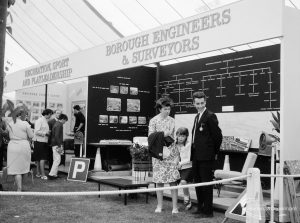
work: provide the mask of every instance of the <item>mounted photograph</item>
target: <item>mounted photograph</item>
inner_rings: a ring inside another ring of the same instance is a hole
[[[107,111],[121,111],[121,99],[119,98],[107,98]]]

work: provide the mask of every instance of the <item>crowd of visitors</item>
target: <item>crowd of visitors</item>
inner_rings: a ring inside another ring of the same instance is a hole
[[[170,116],[171,109],[173,102],[169,97],[163,97],[156,101],[156,107],[159,113],[149,121],[148,141],[150,153],[152,157],[153,171],[153,181],[158,189],[167,184],[174,186],[180,184],[184,185],[191,182],[199,183],[202,182],[208,182],[213,180],[213,166],[222,141],[222,132],[218,125],[218,120],[215,114],[206,108],[206,95],[202,92],[195,92],[193,95],[193,105],[197,110],[191,134],[192,136],[190,141],[188,140],[189,132],[188,128],[184,127],[179,127],[175,133],[175,119]],[[63,153],[63,125],[68,121],[68,117],[59,110],[55,111],[54,115],[52,109],[46,109],[42,112],[42,116],[34,123],[34,129],[28,118],[28,113],[23,109],[17,108],[12,115],[12,120],[8,122],[0,119],[0,171],[3,167],[3,161],[6,160],[5,149],[8,139],[6,169],[8,175],[14,175],[17,191],[22,191],[22,176],[30,171],[30,162],[35,161],[37,169],[35,175],[43,180],[54,179],[58,178],[58,168],[61,162],[61,156]],[[213,186],[196,187],[197,203],[197,209],[194,213],[196,217],[203,218],[213,217],[212,198],[213,200]],[[75,119],[74,134],[79,133],[84,134],[85,126],[85,118],[81,111],[80,105],[73,106]],[[184,199],[184,210],[190,210],[192,206],[189,189],[185,188],[183,191]],[[171,192],[173,209],[172,214],[179,213],[177,202],[178,198],[178,190],[174,189]],[[157,206],[154,213],[160,213],[163,209],[163,191],[157,191]],[[79,156],[79,147],[77,144],[74,149],[75,157]],[[49,167],[49,175],[45,174],[45,163],[48,161]],[[31,155],[32,145],[33,143],[33,152]]]
[[[35,176],[43,180],[52,180],[58,178],[58,168],[61,162],[61,155],[64,153],[63,142],[64,135],[63,130],[63,126],[68,120],[67,115],[63,114],[61,110],[57,110],[54,112],[50,109],[46,109],[42,112],[41,116],[34,124],[29,121],[28,116],[28,111],[22,107],[17,107],[11,114],[13,120],[6,121],[9,119],[2,118],[0,121],[0,171],[13,176],[17,187],[17,191],[22,191],[22,176],[30,171],[31,164],[35,163],[36,167],[36,174]],[[79,131],[84,132],[85,124],[85,120],[84,116],[80,111],[81,108],[76,104],[74,107],[74,114],[76,121],[74,131]],[[48,162],[49,174],[47,175],[45,170],[45,166]]]

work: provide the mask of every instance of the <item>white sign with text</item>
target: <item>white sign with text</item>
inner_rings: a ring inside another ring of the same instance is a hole
[[[54,82],[78,78],[127,68],[140,66],[157,62],[188,56],[243,44],[282,36],[282,10],[283,4],[281,0],[245,0],[203,13],[166,25],[144,32],[134,35],[97,47],[86,50],[23,70],[6,76],[5,87],[4,91],[8,92],[19,89],[31,87]]]

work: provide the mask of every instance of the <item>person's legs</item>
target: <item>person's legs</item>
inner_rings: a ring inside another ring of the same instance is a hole
[[[5,163],[7,160],[7,150],[8,144],[4,143],[2,144],[3,156]]]
[[[156,212],[158,213],[161,212],[163,204],[163,191],[156,191],[157,197],[157,203],[158,201],[157,207],[155,211]],[[156,186],[158,188],[164,187],[164,184],[162,183],[157,183]]]
[[[59,165],[61,161],[61,156],[57,151],[57,146],[53,146],[52,148],[53,156],[53,162],[51,170],[49,174],[49,176],[57,176],[58,170]]]
[[[51,170],[53,163],[54,158],[52,154],[53,154],[52,151],[52,146],[48,145],[48,151],[49,155],[48,158],[49,170]]]
[[[40,165],[40,161],[36,161],[36,167],[37,169],[36,176],[39,177],[41,176],[41,170]]]
[[[190,199],[190,195],[189,188],[183,188],[183,192],[185,200],[189,201],[188,200]],[[183,185],[187,185],[185,184],[187,183],[183,184]]]
[[[203,195],[202,193],[203,201],[203,213],[207,215],[212,215],[213,213],[213,187],[212,185],[210,186],[206,186],[202,187],[202,189]],[[203,161],[201,165],[201,176],[202,182],[209,182],[213,180],[213,162],[211,161]]]
[[[187,188],[183,188],[184,201],[187,201],[188,200],[190,196],[189,189]],[[185,180],[181,180],[180,185],[187,185],[187,181]]]
[[[172,199],[172,203],[173,207],[172,214],[174,214],[178,213],[178,205],[177,207],[178,199],[178,190],[176,189],[172,189],[171,192]],[[172,182],[171,184],[170,182],[170,186],[177,186],[176,182]]]
[[[45,177],[45,160],[40,160],[39,162],[40,168],[40,172],[42,177]]]
[[[21,174],[17,174],[16,176],[15,174],[15,180],[17,187],[17,191],[22,191],[22,175]]]
[[[47,180],[47,177],[45,173],[45,162],[48,161],[49,157],[48,143],[44,142],[40,142],[40,167],[41,175],[41,179]]]
[[[41,149],[40,142],[36,141],[34,141],[33,156],[34,159],[36,164],[36,177],[41,177],[41,168],[40,164],[41,156],[41,151],[40,153]]]
[[[74,153],[75,157],[80,157],[80,145],[76,144],[75,146],[74,144]]]
[[[4,149],[2,145],[0,147],[0,172],[2,170],[3,166],[4,152],[4,150],[2,149]]]
[[[185,210],[190,210],[192,207],[192,201],[191,203],[189,188],[183,188],[184,202],[184,206]],[[185,180],[181,180],[180,184],[183,185],[187,185],[187,181]]]
[[[200,183],[201,182],[200,169],[199,161],[193,161],[192,167],[193,169],[194,182],[196,183]],[[195,188],[197,199],[197,211],[199,214],[202,210],[203,204],[202,189],[201,187],[197,187]]]

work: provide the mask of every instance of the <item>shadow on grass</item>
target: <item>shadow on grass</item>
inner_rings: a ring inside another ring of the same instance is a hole
[[[171,213],[172,205],[170,200],[164,200],[164,209],[162,213],[158,214],[154,213],[156,205],[156,196],[149,196],[149,203],[145,204],[145,194],[140,194],[135,198],[129,198],[126,207],[123,202],[123,197],[116,195],[102,195],[100,199],[96,196],[60,196],[56,197],[26,196],[0,196],[0,223],[15,222],[60,222],[64,223],[87,222],[120,222],[124,223],[141,222],[202,222],[209,223],[222,222],[224,217],[224,213],[215,212],[213,219],[195,219],[193,215],[189,212],[181,212],[173,217]],[[24,191],[43,191],[47,192],[68,191],[97,191],[98,187],[96,183],[90,182],[85,183],[69,181],[66,180],[66,175],[62,175],[56,180],[51,180],[45,181],[35,177],[33,185],[30,177],[25,177],[24,182]],[[8,182],[3,182],[3,187],[5,191],[11,190],[14,191],[15,187],[12,177],[8,177]],[[115,190],[115,188],[103,185],[100,190]],[[237,221],[228,220],[227,223],[232,223]],[[179,206],[183,205],[179,202]]]

